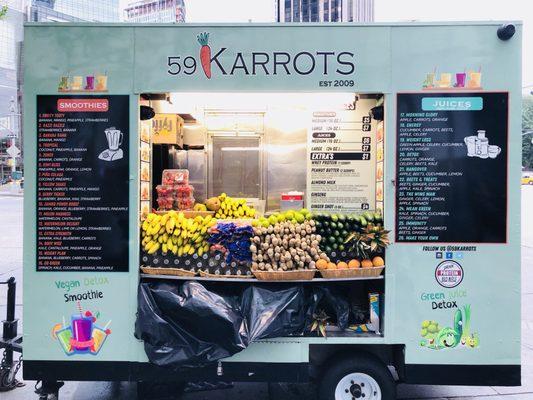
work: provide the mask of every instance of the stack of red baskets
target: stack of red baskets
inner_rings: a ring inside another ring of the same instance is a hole
[[[159,210],[163,211],[170,210],[189,210],[193,209],[195,203],[194,194],[194,187],[189,184],[189,171],[185,169],[168,169],[163,171],[162,176],[162,184],[157,186],[156,188],[158,195],[157,201]]]

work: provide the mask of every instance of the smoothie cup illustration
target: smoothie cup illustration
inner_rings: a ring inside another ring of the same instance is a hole
[[[93,318],[84,316],[80,314],[73,314],[71,320],[71,325],[72,333],[71,344],[74,349],[78,352],[86,352],[93,347],[94,342],[92,338],[93,324]]]
[[[481,72],[477,72],[471,71],[469,73],[469,82],[468,86],[472,88],[480,88],[481,86]]]
[[[83,77],[81,76],[73,76],[72,80],[72,84],[71,86],[72,90],[82,90],[83,81]]]
[[[435,73],[433,72],[426,74],[426,78],[423,85],[426,87],[430,88],[434,87],[435,83]]]
[[[456,73],[456,87],[465,87],[466,79],[466,73]]]
[[[439,87],[445,88],[451,86],[451,82],[452,78],[451,77],[451,73],[442,73],[440,74]]]
[[[97,75],[96,78],[96,90],[103,91],[107,90],[107,75]]]
[[[59,89],[60,90],[69,90],[69,76],[63,76],[60,78]]]
[[[94,90],[94,76],[90,75],[91,76],[86,76],[86,85],[85,89],[88,90]]]
[[[94,344],[92,350],[91,348],[91,353],[95,355],[98,354],[110,332],[108,329],[111,323],[111,320],[102,328],[98,326],[95,326],[93,330],[93,338]]]
[[[74,351],[71,345],[72,332],[70,326],[63,328],[56,333],[57,337],[58,340],[61,346],[61,347],[67,355],[70,355],[74,353]]]

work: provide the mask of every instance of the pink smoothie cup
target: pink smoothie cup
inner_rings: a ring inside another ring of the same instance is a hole
[[[466,81],[466,73],[456,73],[456,87],[465,87]]]

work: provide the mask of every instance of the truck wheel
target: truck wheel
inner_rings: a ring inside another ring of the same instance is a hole
[[[319,400],[396,400],[396,386],[393,378],[387,367],[380,361],[372,356],[361,354],[351,356],[339,359],[333,359],[331,363],[324,368],[324,372],[319,389]]]

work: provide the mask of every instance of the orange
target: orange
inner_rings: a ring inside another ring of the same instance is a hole
[[[346,262],[342,262],[342,261],[337,263],[337,268],[340,269],[346,269],[348,268],[348,264]]]
[[[353,269],[360,268],[361,264],[359,261],[360,260],[353,259],[351,260],[350,260],[348,264],[348,268]]]
[[[364,259],[363,261],[362,259],[361,266],[363,268],[369,268],[373,267],[373,265],[372,261],[368,259]]]
[[[383,257],[377,256],[373,258],[372,261],[373,266],[378,267],[384,266],[385,264]]]
[[[317,269],[322,270],[327,269],[328,267],[328,263],[327,261],[323,259],[318,259],[320,260],[317,260],[315,265]]]
[[[335,263],[331,262],[330,261],[327,265],[327,269],[336,269],[336,267],[337,267]]]

